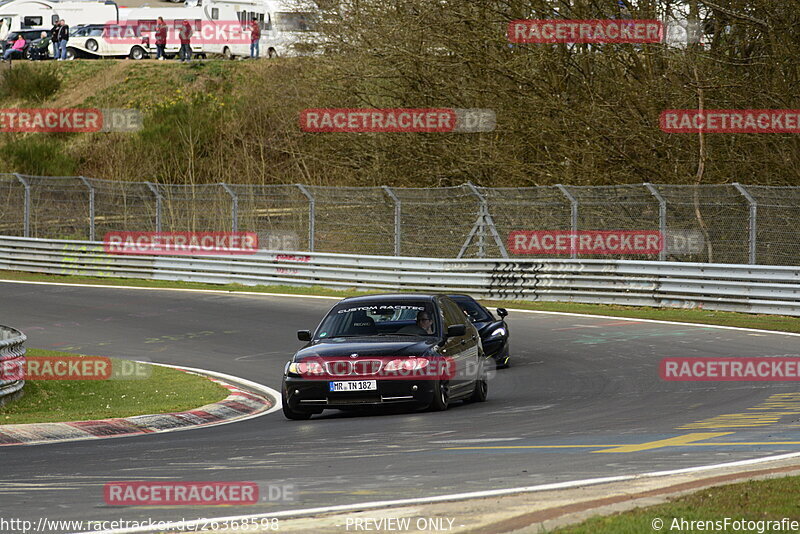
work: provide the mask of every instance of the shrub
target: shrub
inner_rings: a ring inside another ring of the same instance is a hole
[[[77,171],[77,161],[64,152],[63,145],[52,136],[44,134],[36,134],[17,137],[16,139],[10,140],[0,147],[0,168],[7,172],[16,172],[33,175],[54,176],[68,176],[75,175]]]
[[[29,63],[16,62],[12,68],[5,69],[0,77],[0,93],[7,95],[8,97],[37,102],[43,101],[57,92],[61,86],[61,80],[58,71],[51,65],[39,68]]]

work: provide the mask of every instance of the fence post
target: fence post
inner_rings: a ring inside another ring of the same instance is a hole
[[[577,236],[578,226],[578,200],[568,191],[564,185],[560,184],[556,184],[556,186],[566,198],[567,198],[571,205],[571,231],[573,236]],[[574,260],[577,256],[577,251],[575,246],[571,246],[571,252],[570,257]]]
[[[485,258],[485,226],[486,222],[485,217],[486,211],[486,202],[484,198],[471,182],[467,182],[467,186],[471,189],[471,192],[479,199],[479,211],[477,232],[478,238],[478,258]]]
[[[492,236],[503,258],[509,258],[505,245],[497,232],[496,226],[489,212],[488,203],[485,197],[471,181],[466,183],[472,192],[478,199],[480,203],[478,218],[475,225],[466,240],[457,258],[462,258],[473,236],[477,230],[479,249],[479,257],[485,257],[485,236],[487,227]]]
[[[230,196],[232,201],[231,213],[232,225],[232,232],[238,232],[238,196],[228,185],[224,183],[219,183]]]
[[[89,191],[89,241],[95,241],[96,232],[95,225],[95,189],[88,180],[83,176],[79,176],[79,179],[85,184]]]
[[[315,198],[303,184],[295,184],[306,197],[309,202],[309,252],[314,252],[315,246]]]
[[[743,186],[738,183],[733,183],[733,185],[737,190],[747,201],[749,205],[749,264],[756,264],[757,226],[757,202],[747,190]]]
[[[399,256],[401,252],[401,201],[391,189],[390,187],[384,185],[382,188],[386,193],[394,202],[394,255]]]
[[[154,185],[150,182],[145,182],[156,198],[156,232],[162,232],[162,195]]]
[[[23,186],[25,191],[24,196],[24,208],[23,231],[23,237],[30,237],[30,223],[31,201],[30,183],[19,174],[14,172],[14,175]]]
[[[652,184],[646,182],[643,184],[659,203],[659,231],[661,235],[661,249],[659,252],[659,261],[666,261],[666,242],[667,244],[666,226],[667,208],[666,201],[663,197]]]

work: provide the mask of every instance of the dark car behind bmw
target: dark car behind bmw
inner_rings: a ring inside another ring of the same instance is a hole
[[[285,365],[282,389],[283,412],[290,419],[306,419],[326,409],[347,409],[398,404],[444,410],[455,400],[484,401],[487,394],[485,359],[478,332],[452,300],[444,295],[376,295],[344,299],[331,309],[313,334],[306,330],[298,331],[298,339],[309,342]]]
[[[497,308],[498,319],[485,307],[468,295],[448,295],[462,310],[479,332],[486,357],[494,359],[498,368],[504,368],[510,366],[509,343],[510,331],[505,319],[508,314],[505,308]]]

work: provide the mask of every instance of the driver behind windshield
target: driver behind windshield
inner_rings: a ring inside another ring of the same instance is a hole
[[[433,334],[433,322],[430,313],[426,311],[421,311],[417,313],[415,325],[407,325],[398,330],[396,333],[403,334],[429,335]]]

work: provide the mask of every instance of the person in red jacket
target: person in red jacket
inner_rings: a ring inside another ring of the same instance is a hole
[[[192,29],[188,21],[184,20],[179,32],[179,39],[181,44],[180,51],[180,60],[183,62],[190,62],[192,56],[191,43]]]
[[[258,58],[260,53],[259,47],[261,32],[261,28],[256,16],[253,16],[250,26],[250,30],[251,34],[250,39],[251,39],[250,56],[252,58]]]
[[[163,17],[158,17],[155,34],[155,43],[157,51],[157,60],[165,60],[165,50],[167,39],[167,35],[168,29]]]

